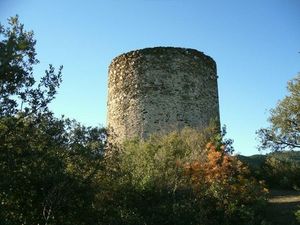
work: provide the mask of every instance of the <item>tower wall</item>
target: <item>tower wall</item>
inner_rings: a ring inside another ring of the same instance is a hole
[[[154,48],[148,48],[129,52],[114,58],[109,68],[108,118],[108,127],[114,135],[114,141],[121,142],[126,139],[136,137],[144,138],[155,132],[167,132],[176,129],[180,129],[186,126],[200,129],[208,125],[213,118],[219,120],[219,109],[216,64],[212,58],[196,50],[192,49],[165,47],[158,47]]]

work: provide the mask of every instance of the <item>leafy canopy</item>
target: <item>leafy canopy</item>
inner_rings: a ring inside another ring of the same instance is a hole
[[[94,202],[96,197],[95,176],[100,170],[105,142],[105,130],[101,128],[84,127],[75,121],[63,118],[56,118],[47,106],[54,98],[61,81],[61,67],[57,72],[51,64],[40,81],[36,82],[33,72],[34,66],[39,62],[36,58],[35,46],[36,42],[31,31],[27,33],[17,16],[9,19],[7,28],[0,24],[0,182],[0,223],[5,225],[22,224],[96,224],[99,217],[94,206]]]
[[[289,93],[283,100],[279,101],[276,107],[270,111],[270,116],[268,120],[270,123],[270,127],[260,129],[257,133],[261,144],[260,149],[270,149],[274,151],[287,149],[294,150],[300,150],[300,72],[295,78],[288,82],[287,88]]]
[[[33,75],[33,67],[40,62],[36,58],[36,54],[35,47],[36,41],[33,37],[33,31],[28,32],[24,30],[24,25],[19,22],[18,16],[9,19],[8,21],[9,27],[6,28],[2,25],[0,25],[0,93],[0,115],[13,115],[21,111],[27,115],[47,109],[47,105],[54,99],[57,89],[61,82],[61,75],[62,65],[56,74],[55,69],[51,64],[45,72],[45,74],[37,85]]]

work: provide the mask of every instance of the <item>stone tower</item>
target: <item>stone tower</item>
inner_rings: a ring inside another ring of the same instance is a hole
[[[176,129],[180,129],[186,126],[200,129],[208,125],[212,119],[219,121],[219,109],[216,64],[212,58],[198,51],[193,49],[166,47],[156,47],[154,48],[147,48],[126,53],[114,58],[109,68],[108,115],[108,128],[114,135],[114,141],[119,143],[128,138],[138,137],[145,138],[151,133],[160,132],[167,132]]]

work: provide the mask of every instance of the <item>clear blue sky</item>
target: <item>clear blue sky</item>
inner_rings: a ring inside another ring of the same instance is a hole
[[[106,125],[107,75],[108,66],[113,58],[122,53],[136,49],[155,46],[171,46],[195,48],[214,58],[218,68],[221,123],[227,125],[228,137],[234,139],[234,146],[237,152],[247,155],[258,153],[255,131],[267,125],[268,112],[286,93],[286,83],[300,71],[300,12],[300,0],[254,0],[250,1],[236,0],[129,0],[100,0],[96,1],[56,0],[47,1],[37,0],[0,0],[0,22],[5,24],[8,17],[18,14],[28,30],[34,30],[37,41],[37,53],[41,63],[36,69],[37,77],[41,75],[50,62],[57,67],[64,64],[63,77],[63,83],[56,98],[51,107],[57,115],[63,114],[79,121],[86,125]]]

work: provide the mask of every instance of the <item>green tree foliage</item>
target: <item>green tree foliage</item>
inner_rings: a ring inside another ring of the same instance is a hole
[[[271,113],[269,120],[271,126],[268,128],[261,129],[257,132],[261,143],[260,149],[270,149],[274,151],[287,149],[294,150],[300,149],[300,73],[294,79],[289,82],[287,87],[289,95],[279,102],[276,108],[272,109],[270,113]]]
[[[95,175],[100,170],[105,142],[105,129],[85,127],[74,121],[62,118],[55,118],[48,108],[48,104],[53,100],[61,81],[61,67],[57,73],[51,64],[37,85],[33,73],[33,67],[37,63],[33,33],[25,31],[23,25],[19,23],[18,17],[9,18],[8,28],[0,27],[0,218],[1,224],[7,225],[14,224],[92,224],[97,222],[96,210],[93,206],[96,194],[95,182]]]
[[[0,83],[1,87],[0,92],[0,115],[14,115],[21,111],[27,115],[47,110],[47,105],[54,99],[57,89],[61,82],[61,75],[62,65],[57,73],[52,65],[46,70],[46,74],[40,80],[39,84],[35,85],[36,82],[33,75],[33,66],[39,62],[36,58],[35,46],[36,42],[33,37],[33,31],[28,32],[24,30],[24,25],[19,22],[18,16],[8,19],[9,27],[5,29],[4,25],[0,25],[0,72],[1,76]]]
[[[23,224],[21,223],[36,224],[44,223],[53,224],[71,224],[76,221],[80,225],[82,221],[86,222],[96,217],[93,213],[92,203],[94,199],[94,189],[92,186],[94,175],[98,170],[101,164],[102,154],[98,149],[104,149],[98,145],[102,144],[99,136],[94,136],[94,134],[103,132],[95,128],[85,128],[72,121],[59,119],[54,118],[52,115],[44,115],[42,119],[37,123],[35,117],[18,120],[18,124],[13,133],[7,134],[4,141],[1,145],[0,164],[0,177],[1,181],[0,186],[1,210],[0,217],[9,224]],[[6,118],[5,121],[1,120],[1,126],[6,122],[15,123],[17,119],[13,118]]]

